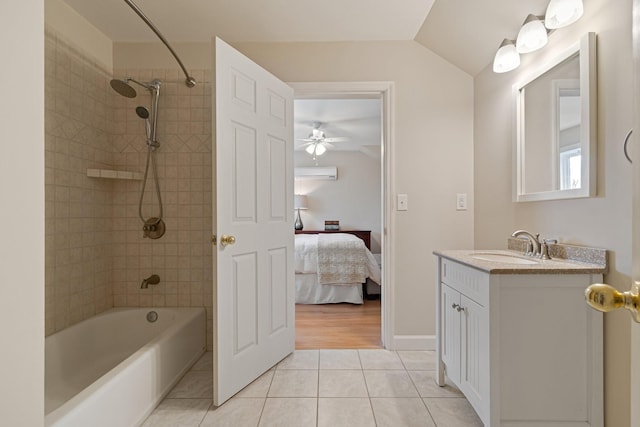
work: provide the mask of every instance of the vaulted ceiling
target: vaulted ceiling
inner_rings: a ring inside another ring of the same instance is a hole
[[[268,0],[135,0],[137,4],[171,42],[209,41],[214,34],[230,42],[260,41],[267,42],[306,42],[392,40],[414,40],[430,49],[472,76],[476,75],[492,61],[495,52],[503,38],[514,38],[521,24],[528,14],[543,14],[548,0],[356,0]],[[156,37],[123,0],[63,0],[112,40],[118,42],[134,42],[157,41]]]

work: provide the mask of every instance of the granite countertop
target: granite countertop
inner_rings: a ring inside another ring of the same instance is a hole
[[[578,250],[560,251],[565,253],[574,254],[576,259],[556,258],[549,260],[544,260],[529,256],[524,256],[521,251],[507,250],[435,250],[434,254],[491,274],[604,274],[607,270],[606,251],[601,249],[574,247]],[[515,262],[507,262],[511,259]],[[504,256],[504,260],[499,259]]]

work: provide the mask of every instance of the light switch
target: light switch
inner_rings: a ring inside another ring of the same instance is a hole
[[[408,195],[406,194],[398,194],[397,197],[397,210],[400,211],[407,211],[408,209]]]
[[[467,195],[466,193],[456,194],[456,210],[460,211],[465,210],[467,210]]]

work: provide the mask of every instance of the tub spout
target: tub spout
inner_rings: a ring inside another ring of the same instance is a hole
[[[147,278],[143,279],[140,287],[142,289],[147,289],[149,284],[154,285],[158,284],[160,282],[160,278],[158,275],[154,274]]]

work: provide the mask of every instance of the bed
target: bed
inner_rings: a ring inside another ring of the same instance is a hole
[[[381,272],[377,261],[362,239],[347,232],[340,233],[296,234],[295,239],[295,262],[296,304],[315,304],[338,303],[344,302],[356,304],[363,304],[363,285],[368,279],[381,283]]]

